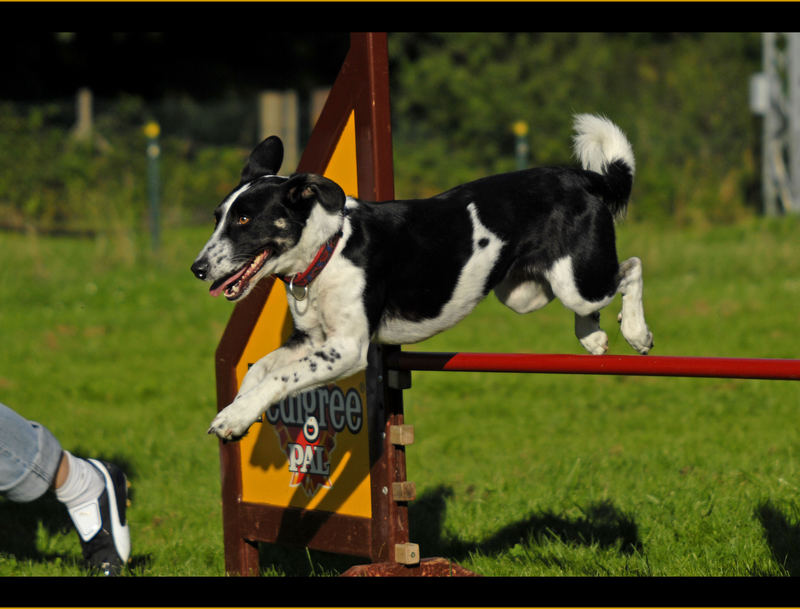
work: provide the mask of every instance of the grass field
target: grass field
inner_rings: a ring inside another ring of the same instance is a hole
[[[411,535],[425,556],[445,556],[480,574],[498,576],[723,576],[800,575],[800,434],[796,425],[800,382],[427,372],[413,374],[413,388],[405,394],[406,421],[415,425],[417,441],[407,452],[409,479],[416,483],[418,498],[410,507]],[[114,460],[124,466],[134,486],[129,512],[133,548],[129,574],[152,576],[215,576],[224,574],[218,444],[205,430],[216,409],[212,355],[232,310],[230,304],[210,297],[187,269],[209,232],[206,228],[166,232],[157,256],[136,236],[123,231],[93,241],[0,233],[0,401],[49,427],[69,451]],[[655,336],[655,355],[796,358],[800,307],[800,223],[788,218],[692,232],[630,223],[620,226],[619,256],[640,255],[645,265],[645,311]],[[0,576],[84,576],[77,539],[61,506],[50,496],[24,507],[0,498]],[[465,323],[413,349],[580,353],[569,312],[556,302],[530,316],[517,316],[490,296]],[[316,552],[262,547],[264,575],[336,575],[355,561]],[[602,317],[614,354],[632,353],[615,326],[618,299]]]

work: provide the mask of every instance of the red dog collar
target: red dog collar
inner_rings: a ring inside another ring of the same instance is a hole
[[[306,297],[308,285],[320,274],[331,257],[334,250],[342,234],[341,230],[326,242],[318,251],[312,262],[306,270],[293,276],[283,275],[275,275],[289,286],[290,291],[296,300],[302,300]],[[298,295],[294,288],[304,288],[302,292]]]

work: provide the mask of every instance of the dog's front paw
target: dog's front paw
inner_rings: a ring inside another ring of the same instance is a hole
[[[241,409],[234,408],[234,406],[230,405],[218,413],[212,422],[208,430],[208,434],[214,434],[224,441],[235,441],[241,439],[247,432],[254,419],[242,415]]]

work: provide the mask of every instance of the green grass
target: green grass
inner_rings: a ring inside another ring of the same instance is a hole
[[[407,450],[408,477],[416,483],[418,499],[410,505],[411,540],[420,544],[423,556],[445,556],[483,575],[751,576],[800,574],[800,437],[795,422],[800,401],[800,384],[795,382],[418,372],[405,396],[406,422],[416,425],[416,443]],[[134,485],[130,512],[133,548],[130,574],[161,576],[212,576],[224,574],[217,442],[204,433],[215,410],[213,352],[232,310],[229,303],[209,297],[187,268],[206,237],[207,229],[166,230],[157,256],[136,235],[120,231],[112,237],[90,240],[0,234],[0,401],[49,427],[69,451],[116,460],[125,466]],[[800,223],[789,218],[691,232],[632,223],[620,226],[619,256],[640,255],[645,265],[645,310],[656,340],[653,354],[746,357],[797,357],[796,331],[800,323],[800,259],[797,247]],[[60,505],[50,496],[24,507],[0,498],[0,575],[84,575],[78,542]],[[450,331],[408,349],[582,353],[572,331],[572,315],[556,302],[533,314],[519,317],[490,296],[469,319]],[[336,575],[355,560],[320,553],[263,546],[262,563],[264,575]],[[614,354],[633,354],[616,328],[617,300],[602,316]]]

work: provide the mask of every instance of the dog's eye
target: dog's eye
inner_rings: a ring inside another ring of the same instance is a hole
[[[238,217],[237,223],[240,225],[244,225],[250,222],[251,218],[249,216],[243,215]]]

